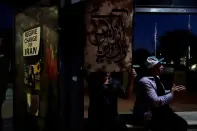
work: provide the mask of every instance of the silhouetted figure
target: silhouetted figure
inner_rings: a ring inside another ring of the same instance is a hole
[[[121,82],[117,80],[114,78],[112,78],[110,73],[98,72],[96,73],[91,73],[88,78],[88,82],[89,102],[89,107],[88,114],[90,131],[92,130],[105,131],[126,131],[127,129],[126,125],[120,118],[118,114],[117,106],[118,102],[118,97],[124,98],[128,95],[126,90],[122,87]]]
[[[133,112],[137,122],[145,125],[145,127],[150,128],[154,131],[187,131],[187,122],[179,116],[176,114],[174,112],[169,106],[169,104],[172,100],[175,92],[179,92],[180,91],[185,90],[185,87],[181,85],[173,85],[172,89],[167,91],[164,87],[160,80],[159,76],[161,75],[163,71],[163,67],[160,63],[163,59],[158,60],[156,57],[152,56],[147,58],[146,62],[147,74],[139,80],[137,90],[136,101],[134,106],[134,110]]]

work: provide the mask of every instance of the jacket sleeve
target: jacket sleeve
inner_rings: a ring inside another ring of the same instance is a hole
[[[150,102],[154,107],[158,107],[161,106],[165,104],[168,104],[172,101],[173,97],[172,93],[168,93],[168,94],[162,96],[158,96],[156,92],[156,90],[151,82],[147,80],[143,80],[141,81],[140,82],[140,83],[143,87],[145,89],[145,93],[147,97],[149,103]]]

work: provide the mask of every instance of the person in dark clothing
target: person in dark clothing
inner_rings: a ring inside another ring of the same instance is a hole
[[[133,112],[136,119],[136,121],[145,125],[145,127],[149,128],[153,131],[187,131],[187,122],[182,118],[176,114],[174,112],[170,107],[169,104],[173,99],[175,93],[178,92],[183,91],[185,90],[185,86],[181,85],[175,85],[175,83],[171,89],[172,90],[166,90],[161,82],[159,76],[162,74],[164,66],[160,63],[163,59],[158,60],[156,57],[152,56],[147,58],[146,64],[145,64],[147,68],[147,75],[139,79],[137,90],[136,99]]]
[[[126,90],[122,87],[120,81],[119,81],[114,78],[112,78],[110,73],[96,72],[98,73],[91,73],[89,76],[88,82],[89,102],[88,116],[90,128],[90,130],[107,131],[126,131],[127,129],[126,125],[120,118],[118,114],[117,106],[118,102],[118,97],[124,98],[128,95]],[[135,70],[132,71],[133,76],[135,76]]]

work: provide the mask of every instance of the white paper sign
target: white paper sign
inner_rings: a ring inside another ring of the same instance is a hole
[[[38,55],[40,46],[40,27],[35,27],[37,28],[34,28],[24,32],[23,35],[23,56],[31,56]]]

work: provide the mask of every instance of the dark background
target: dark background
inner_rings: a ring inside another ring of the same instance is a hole
[[[83,38],[84,26],[84,22],[83,18],[84,13],[83,10],[85,6],[84,1],[71,5],[71,0],[0,0],[0,37],[2,37],[10,40],[10,42],[7,42],[7,47],[11,47],[9,51],[8,51],[14,64],[14,40],[15,36],[14,32],[15,24],[15,18],[14,20],[15,15],[27,8],[33,5],[49,6],[56,5],[60,7],[60,22],[60,28],[62,28],[60,36],[60,46],[62,47],[60,50],[61,56],[60,54],[60,59],[65,68],[60,68],[62,72],[61,71],[60,78],[60,84],[62,84],[61,89],[61,97],[60,99],[62,103],[61,111],[62,111],[61,117],[62,123],[61,122],[62,128],[67,129],[68,131],[72,130],[76,130],[78,131],[83,130],[82,126],[83,116],[83,88],[79,88],[83,85],[83,75],[80,69],[83,64],[83,49],[82,51],[84,45]],[[140,7],[167,7],[172,8],[176,7],[185,8],[197,8],[197,0],[135,0],[135,6]],[[78,76],[80,80],[77,84],[71,80],[72,76]],[[67,48],[64,43],[65,42],[69,43],[72,42],[72,48]],[[20,107],[20,103],[15,103],[15,105]],[[67,35],[65,39],[65,35],[61,35],[64,33]],[[70,55],[73,57],[65,57]],[[18,97],[17,95],[13,97]]]

